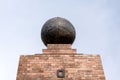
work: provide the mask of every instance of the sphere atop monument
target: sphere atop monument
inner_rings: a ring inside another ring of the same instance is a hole
[[[76,34],[75,29],[71,23],[67,20],[63,18],[59,17],[54,17],[56,18],[49,19],[43,26],[41,32],[41,38],[44,44],[47,46],[47,44],[72,44],[74,41]]]

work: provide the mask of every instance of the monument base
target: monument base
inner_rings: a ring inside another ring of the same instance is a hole
[[[105,80],[104,72],[102,67],[102,63],[99,55],[93,54],[76,54],[76,50],[71,48],[71,45],[69,44],[49,44],[47,48],[48,49],[43,49],[43,54],[27,55],[21,55],[20,58],[19,65],[18,69],[17,78],[16,80]]]

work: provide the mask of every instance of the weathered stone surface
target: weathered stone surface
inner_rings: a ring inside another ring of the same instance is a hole
[[[58,51],[59,54],[52,54],[51,51],[49,55],[49,51],[46,55],[46,53],[41,54],[29,55],[21,55],[20,58],[18,70],[17,76],[17,80],[105,80],[104,72],[102,67],[102,63],[100,57],[100,55],[92,54],[79,54],[67,53],[66,55],[66,51],[63,52],[65,53],[60,54]],[[65,78],[57,78],[57,76],[56,71],[59,69],[64,69],[65,71]],[[49,50],[55,48],[56,48],[56,50],[57,52],[59,48],[60,50],[60,47],[57,48],[56,45],[52,45],[54,44],[48,46],[48,48]],[[71,49],[71,46],[69,45],[59,45],[57,46],[63,46],[65,50],[66,50],[67,49]]]
[[[43,54],[76,54],[76,49],[72,49],[71,44],[48,44],[47,47],[47,49],[44,49],[42,50]]]

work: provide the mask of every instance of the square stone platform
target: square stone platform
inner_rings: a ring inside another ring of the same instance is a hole
[[[43,49],[43,53],[42,54],[28,55],[22,55],[21,54],[18,68],[17,79],[15,80],[105,80],[105,77],[104,72],[102,67],[102,63],[100,57],[100,55],[92,54],[78,54],[76,53],[76,49],[72,49],[71,46],[71,44],[48,44],[47,49]],[[59,70],[63,70],[63,72],[61,72],[65,74],[59,74],[63,76],[64,77],[59,77],[58,74]]]

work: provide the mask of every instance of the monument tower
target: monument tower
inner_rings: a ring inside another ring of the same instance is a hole
[[[100,57],[100,55],[96,54],[78,54],[76,50],[72,48],[72,44],[74,41],[76,34],[75,29],[71,23],[67,20],[63,18],[57,17],[50,19],[43,25],[41,32],[41,37],[43,42],[47,48],[42,50],[42,54],[26,55],[22,55],[21,54],[18,68],[17,79],[15,80],[105,80],[105,77],[103,69],[102,64]]]

